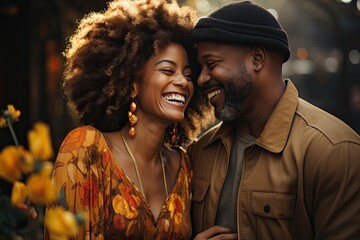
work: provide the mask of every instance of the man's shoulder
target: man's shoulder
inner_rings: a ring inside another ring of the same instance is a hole
[[[202,144],[206,144],[212,139],[219,133],[219,129],[222,127],[223,123],[224,122],[219,122],[203,132],[198,138],[196,138],[192,144],[197,144],[195,145]]]
[[[303,120],[310,132],[314,134],[320,134],[324,136],[330,140],[333,144],[337,144],[341,142],[352,142],[360,144],[360,139],[358,134],[344,122],[335,116],[312,104],[302,99],[299,99],[299,103],[296,112],[297,116],[298,116]]]
[[[203,132],[200,136],[190,143],[187,149],[188,153],[191,155],[194,151],[196,149],[202,149],[210,143],[213,139],[218,137],[218,134],[223,124],[222,122],[221,122],[214,125],[208,129]]]

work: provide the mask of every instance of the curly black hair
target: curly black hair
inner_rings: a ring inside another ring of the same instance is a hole
[[[194,94],[185,112],[185,119],[178,124],[178,133],[176,145],[184,146],[214,121],[212,108],[197,86],[196,81],[199,71],[199,67],[196,62],[196,54],[189,37],[189,33],[194,26],[196,17],[195,11],[185,6],[180,7],[177,3],[171,0],[164,1],[160,0],[114,0],[109,2],[106,10],[98,13],[94,12],[87,15],[81,20],[74,35],[70,38],[64,53],[65,59],[65,66],[62,87],[70,108],[83,124],[92,125],[101,131],[114,131],[122,128],[127,122],[127,114],[131,98],[132,83],[138,77],[146,62],[156,51],[165,47],[170,43],[175,42],[184,46],[188,54],[193,71],[194,87]],[[166,130],[164,142],[170,142],[171,125]]]

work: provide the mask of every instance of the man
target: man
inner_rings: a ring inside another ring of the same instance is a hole
[[[237,238],[242,240],[267,239],[360,239],[360,137],[351,128],[335,117],[299,98],[296,88],[290,80],[282,78],[282,64],[289,59],[290,54],[287,35],[278,22],[266,9],[247,1],[228,5],[199,20],[192,33],[192,38],[197,45],[199,61],[202,67],[198,82],[214,107],[216,117],[223,121],[210,130],[187,149],[193,161],[194,175],[193,185],[194,189],[192,211],[194,236],[198,239],[217,237],[219,239]]]

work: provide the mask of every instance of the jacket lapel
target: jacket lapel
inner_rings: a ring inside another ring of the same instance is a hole
[[[256,141],[256,144],[272,152],[277,153],[281,152],[284,148],[286,144],[290,131],[297,107],[298,103],[298,93],[295,87],[291,81],[287,79],[285,82],[287,86],[285,91],[266,124],[263,131],[259,137]]]

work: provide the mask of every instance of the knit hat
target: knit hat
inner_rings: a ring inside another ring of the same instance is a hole
[[[281,53],[284,57],[284,63],[290,58],[290,52],[288,42],[288,38],[286,33],[272,14],[264,8],[249,1],[240,2],[229,4],[211,13],[208,17],[200,18],[195,27],[191,33],[191,37],[194,42],[205,41],[212,41],[228,43],[242,44],[252,46],[260,46]]]

